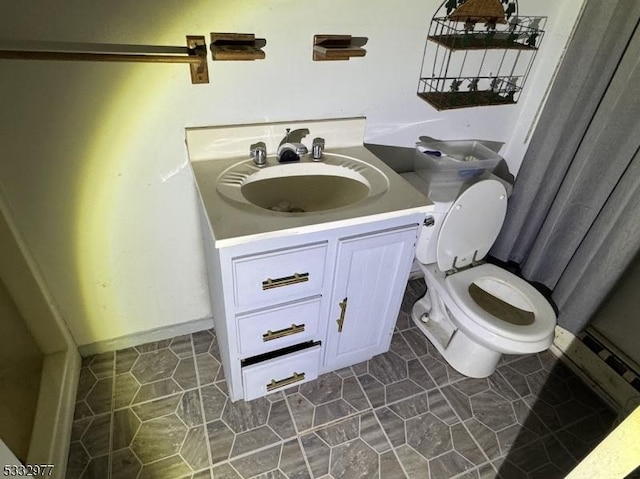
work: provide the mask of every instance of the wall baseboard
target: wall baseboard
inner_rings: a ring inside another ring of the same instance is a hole
[[[555,338],[551,350],[556,356],[567,359],[566,363],[595,391],[612,406],[625,415],[635,409],[640,403],[640,395],[631,384],[622,377],[601,358],[572,333],[560,326],[556,326]]]
[[[163,340],[182,335],[189,334],[204,330],[213,328],[213,318],[204,318],[173,325],[172,325],[120,337],[79,346],[78,350],[81,356],[85,357],[97,354],[124,349],[150,342]]]
[[[75,348],[70,348],[66,351],[45,355],[40,387],[38,403],[27,461],[30,464],[54,464],[55,466],[51,477],[59,479],[66,477],[66,471],[71,435],[77,389],[81,365],[81,359]]]

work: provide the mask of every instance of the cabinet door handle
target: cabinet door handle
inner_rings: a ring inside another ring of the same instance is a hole
[[[343,328],[343,324],[345,319],[347,304],[348,298],[345,297],[339,304],[339,306],[341,310],[340,316],[336,321],[338,325],[338,333],[341,333]]]
[[[290,285],[309,281],[309,273],[294,273],[293,275],[275,279],[269,278],[262,282],[262,289],[266,290],[286,286]]]
[[[300,373],[294,372],[292,376],[281,380],[272,379],[270,383],[266,385],[267,391],[271,391],[275,389],[293,384],[297,382],[305,380],[305,373]]]
[[[300,333],[305,331],[305,325],[304,323],[300,325],[292,324],[290,328],[286,328],[276,331],[267,330],[267,332],[262,335],[263,339],[263,342],[265,342],[277,339],[295,334]]]

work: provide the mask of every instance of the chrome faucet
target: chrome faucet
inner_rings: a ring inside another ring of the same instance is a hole
[[[285,136],[281,141],[278,148],[277,153],[278,160],[281,162],[298,161],[301,155],[308,153],[307,147],[303,144],[301,142],[304,137],[309,134],[309,130],[305,128],[292,131],[287,127]]]
[[[292,132],[290,128],[287,128],[285,137],[281,140],[280,145],[281,146],[286,143],[301,143],[302,139],[307,136],[311,132],[306,128],[293,130]]]
[[[312,149],[312,159],[315,161],[320,161],[322,158],[325,145],[325,140],[322,138],[318,137],[313,140]]]
[[[254,162],[256,166],[261,167],[266,166],[266,146],[264,142],[259,142],[254,144],[250,148],[250,155]]]

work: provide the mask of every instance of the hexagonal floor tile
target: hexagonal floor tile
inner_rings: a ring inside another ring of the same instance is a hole
[[[471,399],[471,403],[474,416],[485,425],[495,431],[501,430],[516,423],[516,419],[511,404],[493,391],[486,391],[475,395]]]
[[[349,442],[339,445],[332,449],[330,472],[336,478],[341,477],[353,479],[368,479],[378,477],[379,471],[379,455],[359,438]]]
[[[299,392],[312,403],[317,406],[342,397],[342,378],[333,372],[319,376],[316,380],[301,385],[299,391]]]
[[[80,372],[76,400],[77,401],[85,399],[86,397],[97,382],[97,379],[89,367],[83,367]]]
[[[139,390],[140,386],[136,379],[128,372],[116,376],[115,381],[114,409],[118,409],[129,406]]]
[[[182,457],[191,467],[195,471],[210,467],[206,441],[205,436],[205,430],[203,426],[198,426],[189,430],[180,451]]]
[[[369,361],[369,374],[384,384],[390,384],[401,380],[408,377],[406,361],[391,351],[389,352],[376,356]]]
[[[111,415],[110,413],[94,416],[90,425],[82,436],[81,441],[87,451],[93,457],[97,457],[108,453],[109,451],[111,420]]]
[[[86,401],[94,413],[95,414],[102,414],[111,410],[112,392],[113,378],[108,378],[106,379],[100,379],[94,386],[91,391],[87,396]]]
[[[113,376],[114,356],[114,352],[105,352],[107,353],[98,354],[93,357],[89,366],[89,367],[97,378],[104,378]]]
[[[112,475],[111,479],[125,479],[136,478],[142,467],[142,465],[131,449],[125,448],[113,453],[111,458],[112,464]]]
[[[115,412],[113,418],[113,425],[112,450],[118,450],[122,448],[129,447],[141,423],[141,422],[131,409],[127,408]]]
[[[116,357],[115,361],[116,363],[115,369],[117,374],[121,374],[129,371],[137,359],[140,355],[138,351],[134,348],[129,348],[125,349],[116,351]]]
[[[227,401],[222,414],[222,418],[225,422],[234,432],[239,433],[247,431],[266,424],[270,408],[270,402],[264,398],[259,398],[251,401],[245,401],[241,400],[235,402]]]
[[[147,465],[144,465],[138,479],[176,479],[190,477],[192,470],[178,454]]]
[[[146,384],[171,377],[177,365],[179,360],[171,350],[167,349],[163,349],[143,354],[138,358],[131,370],[134,377],[142,384]]]
[[[187,432],[187,429],[179,418],[174,415],[170,415],[161,418],[153,419],[141,425],[131,445],[131,448],[144,464],[168,457],[178,453]]]
[[[409,419],[406,423],[406,427],[407,443],[411,446],[426,459],[430,459],[451,450],[453,446],[450,429],[446,424],[430,413],[428,413]]]

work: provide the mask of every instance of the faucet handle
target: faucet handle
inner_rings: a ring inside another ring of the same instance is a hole
[[[317,161],[321,159],[323,155],[323,151],[325,147],[325,140],[322,138],[318,137],[313,140],[312,147],[312,159]]]
[[[254,144],[250,148],[250,155],[256,165],[257,166],[261,167],[266,165],[266,146],[264,142],[259,142]]]

